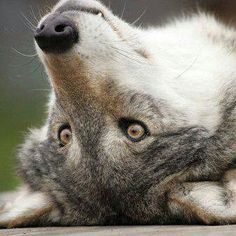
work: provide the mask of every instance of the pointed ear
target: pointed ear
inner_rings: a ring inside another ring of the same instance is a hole
[[[19,192],[16,193],[16,198],[12,201],[5,203],[0,209],[0,227],[6,228],[10,228],[21,227],[32,225],[46,225],[51,222],[55,222],[55,220],[58,216],[59,213],[54,206],[52,202],[44,193],[38,192],[33,192],[26,188],[22,188]]]

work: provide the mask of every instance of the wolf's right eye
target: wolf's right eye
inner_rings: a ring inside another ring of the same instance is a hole
[[[70,142],[72,138],[72,134],[71,127],[67,124],[62,126],[61,126],[58,133],[58,138],[60,142],[60,144],[62,147],[65,146],[70,143]]]
[[[129,139],[133,142],[138,142],[142,140],[148,135],[149,135],[149,132],[146,126],[143,122],[129,119],[123,118],[119,120],[119,126],[123,131],[124,133],[127,137]]]

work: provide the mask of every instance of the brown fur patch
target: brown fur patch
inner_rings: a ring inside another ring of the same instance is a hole
[[[207,212],[203,209],[201,208],[197,205],[190,201],[185,200],[182,198],[172,197],[169,199],[177,205],[180,206],[181,210],[188,212],[188,213],[184,215],[187,216],[190,218],[197,218],[206,224],[213,224],[211,223],[217,222],[217,217]],[[189,222],[191,222],[191,219],[189,219]]]
[[[17,218],[9,222],[8,221],[7,228],[14,228],[22,226],[25,226],[30,223],[30,224],[34,224],[35,223],[41,218],[42,218],[48,214],[53,211],[53,207],[51,206],[44,209],[41,209],[35,212],[31,215],[17,217]]]

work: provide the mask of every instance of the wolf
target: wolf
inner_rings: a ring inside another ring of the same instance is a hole
[[[18,156],[19,174],[23,180],[24,184],[16,199],[2,207],[0,214],[0,227],[46,226],[57,225],[69,226],[90,225],[173,224],[223,224],[236,223],[236,173],[235,169],[236,147],[236,30],[220,22],[214,17],[201,12],[195,15],[181,18],[163,26],[158,27],[138,28],[125,22],[114,14],[98,0],[61,0],[39,23],[34,35],[36,49],[48,75],[52,90],[48,107],[48,118],[43,128],[32,130],[21,147]]]

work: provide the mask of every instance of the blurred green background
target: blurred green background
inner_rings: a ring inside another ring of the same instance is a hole
[[[35,54],[32,37],[31,25],[27,21],[27,17],[35,26],[36,22],[34,15],[39,19],[40,12],[47,5],[45,1],[0,0],[0,5],[0,122],[1,126],[0,131],[0,191],[7,191],[13,189],[19,183],[15,173],[15,158],[17,146],[22,142],[24,136],[27,132],[28,128],[40,126],[46,117],[44,110],[48,92],[48,83],[44,71],[37,58],[31,55]],[[26,54],[29,56],[24,56],[20,54]]]
[[[15,174],[15,159],[17,147],[22,141],[29,128],[40,126],[46,118],[46,104],[49,91],[49,86],[46,75],[42,66],[35,55],[33,43],[33,31],[31,30],[40,18],[55,1],[35,0],[0,0],[0,126],[0,191],[8,191],[13,189],[20,183]],[[138,26],[142,21],[145,24],[163,23],[167,20],[183,13],[187,13],[195,10],[197,6],[205,9],[209,11],[213,11],[223,19],[235,23],[236,1],[232,0],[108,0],[104,3],[110,6],[116,14],[121,15],[128,21],[132,22],[142,15],[140,22],[136,22]]]

